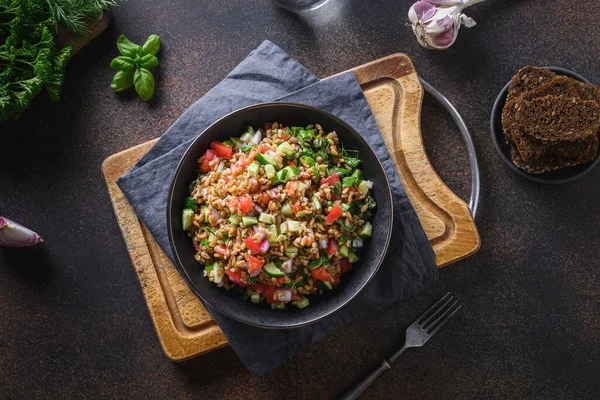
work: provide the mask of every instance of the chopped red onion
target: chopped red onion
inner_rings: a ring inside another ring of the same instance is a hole
[[[254,277],[260,274],[261,270],[262,269],[256,269],[249,273],[250,277]]]
[[[210,214],[215,218],[215,221],[217,221],[221,219],[222,217],[219,213],[215,208],[211,208]]]
[[[269,241],[264,239],[260,246],[260,248],[261,252],[265,252],[269,249],[270,245]]]
[[[258,129],[255,134],[250,141],[252,144],[257,145],[261,142],[262,138],[262,130],[260,129]]]
[[[356,238],[352,240],[352,247],[357,248],[362,248],[364,244],[364,242],[362,238]]]
[[[368,180],[367,179],[366,184],[369,189],[372,189],[373,187],[373,182],[372,182]]]
[[[275,292],[275,297],[278,301],[285,302],[290,302],[291,300],[292,294],[292,290],[288,288],[277,288]]]
[[[254,211],[255,209],[258,213],[262,213],[263,212],[263,208],[256,204],[254,206]]]
[[[5,217],[0,217],[0,248],[21,248],[32,247],[44,241],[42,239],[38,234],[19,224]]]
[[[327,248],[328,244],[327,240],[323,239],[321,239],[320,241],[319,239],[319,244],[320,248],[325,249]]]

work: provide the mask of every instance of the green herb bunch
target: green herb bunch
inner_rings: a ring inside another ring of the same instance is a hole
[[[63,25],[72,33],[79,35],[83,34],[88,31],[88,26],[99,19],[104,11],[110,9],[108,7],[118,5],[112,0],[37,0],[40,2],[46,2],[51,16],[57,29],[59,23]]]
[[[121,91],[134,86],[137,93],[143,100],[147,101],[153,96],[155,83],[153,74],[147,69],[158,66],[159,62],[156,54],[160,48],[160,39],[158,35],[154,34],[150,36],[142,46],[136,44],[130,41],[122,34],[117,41],[117,47],[122,55],[115,58],[111,61],[110,66],[119,70],[115,75],[111,83],[111,88],[115,91]]]
[[[0,121],[17,118],[30,105],[31,101],[41,90],[45,89],[53,101],[58,100],[63,79],[65,67],[71,56],[71,47],[67,46],[60,50],[57,49],[51,31],[54,25],[52,19],[48,13],[45,2],[30,0],[0,0]]]

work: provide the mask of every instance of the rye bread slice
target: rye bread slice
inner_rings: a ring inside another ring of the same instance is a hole
[[[531,174],[539,174],[557,170],[589,162],[597,156],[600,142],[598,136],[595,136],[592,140],[591,146],[588,152],[585,156],[578,158],[559,157],[555,154],[546,154],[539,159],[527,162],[522,159],[515,145],[511,145],[511,157],[514,164],[519,168]]]
[[[507,102],[513,98],[520,96],[523,93],[536,88],[550,81],[555,77],[555,73],[549,70],[542,68],[531,66],[526,66],[519,71],[512,79],[508,89]]]
[[[552,144],[590,139],[600,131],[600,106],[596,102],[565,96],[554,96],[551,95],[522,101],[516,112],[515,121],[518,125],[521,132],[542,142]]]
[[[577,82],[567,77],[560,76],[536,88],[526,92],[517,98],[507,102],[503,110],[502,119],[505,135],[507,143],[512,142],[516,145],[524,160],[528,160],[532,158],[536,158],[546,153],[548,150],[543,144],[522,134],[515,123],[516,111],[519,105],[516,101],[525,100],[530,100],[539,97],[543,97],[547,95],[560,95],[562,94],[577,97]],[[571,156],[585,155],[591,143],[585,143],[573,149],[567,149],[564,155]]]
[[[600,89],[593,85],[577,81],[576,81],[575,89],[579,97],[583,100],[587,100],[596,101],[600,106]]]

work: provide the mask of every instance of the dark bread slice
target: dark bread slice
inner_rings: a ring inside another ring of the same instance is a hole
[[[579,97],[583,100],[587,100],[596,101],[600,106],[600,89],[593,85],[577,81],[576,82],[575,89]]]
[[[544,143],[570,142],[590,139],[600,131],[600,106],[596,102],[565,96],[548,96],[522,101],[516,111],[515,121],[518,125],[521,132]]]
[[[560,157],[554,154],[546,154],[539,159],[527,162],[522,159],[517,149],[513,144],[511,147],[511,155],[513,163],[519,168],[531,174],[539,174],[557,170],[581,164],[591,161],[597,156],[600,142],[598,136],[595,136],[592,140],[591,146],[588,152],[584,157],[576,158]]]
[[[549,70],[542,68],[531,66],[526,66],[520,70],[512,79],[508,89],[507,102],[513,98],[520,96],[523,93],[536,88],[550,81],[555,77],[555,73]]]
[[[515,123],[516,110],[519,105],[516,101],[525,100],[530,100],[539,97],[543,97],[547,95],[560,95],[562,94],[577,97],[577,82],[567,77],[560,76],[532,90],[525,92],[520,96],[506,103],[503,110],[502,119],[505,135],[507,142],[511,141],[516,145],[524,160],[528,160],[539,157],[548,151],[547,147],[538,141],[521,134]],[[559,151],[559,154],[567,156],[584,156],[589,149],[590,143],[586,142],[572,148],[568,148],[563,151]]]

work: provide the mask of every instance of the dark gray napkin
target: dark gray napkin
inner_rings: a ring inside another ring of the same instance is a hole
[[[282,50],[266,40],[241,63],[219,84],[187,110],[169,129],[151,150],[126,174],[116,181],[140,218],[169,257],[173,260],[166,229],[166,209],[168,189],[177,163],[192,140],[213,122],[229,112],[247,105],[272,101],[294,102],[308,105],[330,112],[346,122],[362,134],[381,160],[390,182],[394,203],[394,222],[392,242],[387,257],[375,278],[351,303],[330,317],[307,327],[284,330],[267,330],[246,325],[231,319],[206,306],[226,336],[230,344],[241,360],[251,372],[257,375],[263,374],[329,333],[368,313],[418,293],[437,279],[437,270],[432,249],[405,192],[364,95],[353,73],[345,73],[321,82]]]

